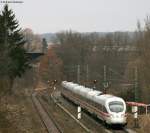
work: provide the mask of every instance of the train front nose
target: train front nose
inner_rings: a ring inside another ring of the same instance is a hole
[[[108,106],[109,105],[110,118],[109,121],[110,119],[109,123],[112,124],[125,124],[126,122],[126,115],[125,117],[126,106],[124,102],[124,101],[117,99],[119,100],[109,102]]]
[[[113,124],[126,124],[126,118],[125,114],[121,114],[113,113],[115,114],[111,114],[110,117],[110,122],[108,123]]]

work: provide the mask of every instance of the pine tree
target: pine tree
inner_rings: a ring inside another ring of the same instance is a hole
[[[29,68],[28,59],[27,55],[25,53],[24,45],[25,41],[23,36],[21,33],[21,28],[19,28],[19,26],[18,22],[15,18],[15,15],[11,9],[9,9],[7,4],[6,4],[0,16],[0,50],[1,56],[0,63],[4,63],[0,65],[0,68],[4,68],[1,70],[0,71],[2,75],[3,73],[3,76],[7,76],[9,78],[10,82],[10,88],[12,87],[14,79],[18,76],[20,77],[24,73],[27,68]]]

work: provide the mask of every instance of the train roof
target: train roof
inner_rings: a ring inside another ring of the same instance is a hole
[[[117,100],[121,101],[123,100],[122,98],[109,94],[103,94],[103,92],[96,90],[90,89],[92,88],[87,88],[87,87],[76,84],[72,82],[63,81],[62,84],[64,87],[72,91],[85,97],[92,100],[93,101],[97,102],[95,103],[101,103],[99,104],[105,105],[107,101],[112,101],[116,100],[119,101]]]
[[[123,99],[119,97],[109,94],[101,94],[103,95],[96,96],[94,100],[96,102],[102,104],[106,104],[107,101],[113,101],[117,100],[118,101],[122,101]]]

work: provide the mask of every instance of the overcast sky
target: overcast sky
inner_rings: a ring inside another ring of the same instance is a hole
[[[14,11],[18,20],[23,28],[30,28],[36,33],[57,32],[59,31],[73,29],[71,30],[82,32],[91,32],[95,31],[99,32],[122,31],[132,31],[136,29],[137,20],[141,20],[142,24],[146,16],[150,14],[150,0],[24,0],[24,4],[10,4],[10,6]],[[2,9],[3,5],[4,4],[0,4],[0,9]]]

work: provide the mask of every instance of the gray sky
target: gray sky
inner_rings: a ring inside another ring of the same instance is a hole
[[[59,31],[73,29],[71,30],[82,32],[90,32],[95,31],[99,32],[120,31],[128,31],[126,30],[132,31],[136,29],[136,25],[138,19],[143,23],[146,16],[150,14],[150,0],[24,0],[24,4],[10,4],[10,6],[14,11],[16,14],[16,16],[20,23],[22,28],[30,28],[36,33],[57,32]],[[0,9],[2,8],[3,4],[0,4]]]

